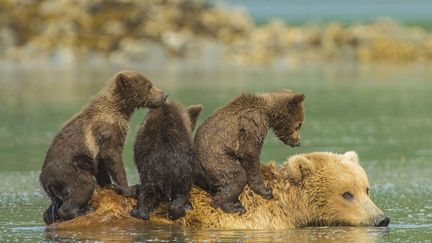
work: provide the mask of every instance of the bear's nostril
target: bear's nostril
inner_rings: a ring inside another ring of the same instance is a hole
[[[384,215],[374,220],[374,226],[377,227],[387,227],[390,221],[390,218]]]

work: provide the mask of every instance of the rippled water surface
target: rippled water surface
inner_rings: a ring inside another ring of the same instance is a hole
[[[147,225],[137,228],[107,228],[100,231],[45,231],[41,215],[49,202],[38,184],[37,177],[47,148],[55,133],[69,117],[81,109],[89,100],[120,67],[108,67],[90,68],[85,66],[64,70],[41,68],[1,68],[0,83],[0,242],[8,241],[27,242],[58,240],[71,241],[75,240],[136,241],[244,241],[256,242],[279,241],[317,241],[322,242],[347,241],[366,242],[397,241],[404,242],[432,240],[432,169],[431,165],[432,149],[432,69],[427,65],[376,66],[328,65],[310,66],[294,69],[285,69],[276,67],[244,68],[239,69],[214,67],[210,70],[179,66],[175,63],[164,68],[139,66],[134,68],[144,73],[160,87],[170,93],[170,98],[180,100],[186,104],[201,103],[205,107],[198,124],[214,110],[242,92],[253,91],[258,92],[286,88],[306,93],[306,118],[302,133],[302,147],[293,149],[285,146],[271,134],[267,137],[262,157],[263,162],[271,160],[282,162],[286,157],[296,153],[319,151],[344,152],[348,150],[356,150],[371,182],[373,201],[391,217],[390,228],[311,228],[295,230],[271,231],[211,231],[159,225]],[[138,178],[132,162],[132,146],[137,127],[146,112],[140,111],[134,114],[124,153],[130,185],[136,183]]]

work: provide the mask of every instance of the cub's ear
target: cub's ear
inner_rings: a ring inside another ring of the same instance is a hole
[[[191,129],[194,130],[197,119],[203,108],[204,107],[200,104],[196,105],[192,105],[187,108],[188,113],[190,118],[191,124]]]
[[[294,95],[290,101],[288,102],[292,105],[297,105],[303,102],[305,97],[305,95],[303,94],[294,94]]]
[[[124,72],[119,72],[119,73],[115,75],[114,80],[117,88],[122,91],[126,93],[130,85],[129,80],[130,79],[126,71],[122,71]]]
[[[351,162],[356,163],[358,164],[359,162],[358,154],[354,151],[349,151],[347,152],[342,155],[344,159]]]
[[[314,164],[308,159],[305,156],[301,155],[296,155],[291,157],[290,157],[286,166],[286,170],[285,172],[289,179],[293,184],[298,184],[302,182],[305,178],[306,177],[312,173],[315,168]]]

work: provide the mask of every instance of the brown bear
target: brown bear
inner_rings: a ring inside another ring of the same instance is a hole
[[[45,160],[39,178],[41,185],[53,202],[44,215],[44,220],[48,225],[58,220],[68,220],[89,212],[93,209],[87,205],[97,185],[104,186],[111,184],[112,179],[118,192],[128,196],[132,194],[128,185],[121,154],[128,129],[129,120],[135,109],[142,107],[155,107],[164,103],[167,95],[159,89],[153,86],[149,80],[137,72],[125,71],[117,74],[100,93],[93,98],[91,102],[72,118],[64,126],[56,135],[46,154]]]
[[[272,189],[263,185],[261,170],[260,155],[264,140],[269,129],[272,128],[281,141],[293,147],[300,145],[300,129],[304,119],[303,94],[295,93],[289,90],[283,90],[275,92],[259,94],[245,94],[238,97],[223,107],[219,109],[205,121],[197,130],[194,140],[197,154],[196,175],[195,183],[212,194],[211,204],[215,207],[219,207],[228,213],[244,213],[245,209],[237,199],[247,183],[253,191],[267,199],[272,199]]]
[[[220,209],[216,209],[211,206],[209,201],[210,195],[202,189],[193,187],[190,196],[190,200],[193,210],[187,211],[186,216],[174,221],[168,220],[166,216],[167,206],[163,205],[154,211],[149,222],[158,223],[176,224],[190,227],[212,229],[287,229],[318,226],[375,226],[380,227],[387,226],[390,220],[373,202],[369,197],[370,189],[367,175],[359,163],[357,154],[351,151],[343,154],[320,152],[291,156],[283,165],[278,166],[274,163],[266,164],[261,167],[265,184],[273,188],[274,200],[266,200],[256,194],[247,186],[239,198],[247,210],[245,214],[226,214]],[[67,221],[60,222],[51,226],[60,229],[79,229],[89,227],[95,228],[108,226],[127,227],[144,224],[140,221],[128,215],[136,203],[135,199],[122,196],[108,189],[96,190],[91,202],[96,209],[95,212]]]
[[[132,215],[138,218],[149,219],[151,211],[162,201],[170,202],[170,207],[168,215],[170,219],[176,219],[185,215],[185,208],[193,181],[193,172],[192,167],[195,157],[194,153],[192,132],[198,117],[202,109],[202,105],[193,105],[185,108],[180,104],[171,102],[163,104],[157,108],[151,109],[141,125],[137,134],[134,149],[134,160],[139,172],[141,184],[137,188],[137,196],[138,200],[137,207],[132,211]]]

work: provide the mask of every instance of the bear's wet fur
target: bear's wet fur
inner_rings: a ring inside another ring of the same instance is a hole
[[[151,211],[162,202],[170,202],[170,207],[168,217],[174,220],[185,215],[185,208],[193,181],[193,162],[195,158],[193,144],[192,132],[198,117],[202,109],[202,105],[193,105],[186,108],[182,104],[170,102],[163,104],[159,107],[150,110],[140,127],[137,134],[134,149],[134,160],[139,172],[141,184],[137,187],[137,195],[138,201],[137,206],[131,214],[135,217],[145,219],[149,219]]]
[[[292,156],[282,166],[274,163],[263,164],[261,168],[265,185],[273,188],[274,200],[267,200],[255,194],[248,185],[238,198],[247,210],[244,214],[226,214],[220,209],[216,209],[210,205],[210,194],[197,187],[193,187],[190,194],[190,202],[193,209],[186,212],[186,216],[173,221],[167,218],[169,207],[166,203],[152,212],[149,223],[165,223],[203,229],[287,229],[318,226],[376,226],[381,227],[389,225],[389,218],[373,203],[368,194],[369,183],[365,172],[358,162],[358,157],[355,152],[351,151],[343,154],[324,152],[317,152]],[[97,189],[90,203],[97,211],[70,220],[57,223],[49,226],[58,229],[79,229],[105,227],[129,227],[144,224],[144,220],[139,220],[128,215],[137,202],[134,198],[122,196],[109,189]],[[343,197],[345,192],[349,192],[353,195],[354,201]]]
[[[114,182],[113,186],[117,192],[127,195],[133,194],[128,185],[121,154],[128,128],[129,120],[135,109],[146,107],[157,107],[165,102],[166,96],[160,89],[153,87],[151,82],[139,73],[131,71],[124,71],[115,75],[101,92],[97,95],[78,113],[67,122],[54,138],[46,154],[45,160],[39,178],[41,185],[50,198],[52,203],[44,214],[44,220],[47,225],[59,220],[68,220],[80,215],[88,213],[94,210],[88,203],[97,185],[106,186]]]
[[[273,130],[280,140],[293,147],[300,145],[300,128],[304,119],[304,95],[287,90],[258,94],[243,94],[219,109],[207,119],[203,123],[197,130],[194,140],[197,154],[195,183],[212,195],[212,205],[216,208],[221,208],[228,213],[244,213],[245,209],[237,199],[247,184],[258,194],[267,199],[272,199],[272,192],[270,187],[265,187],[262,180],[260,155],[264,140],[269,129]]]

